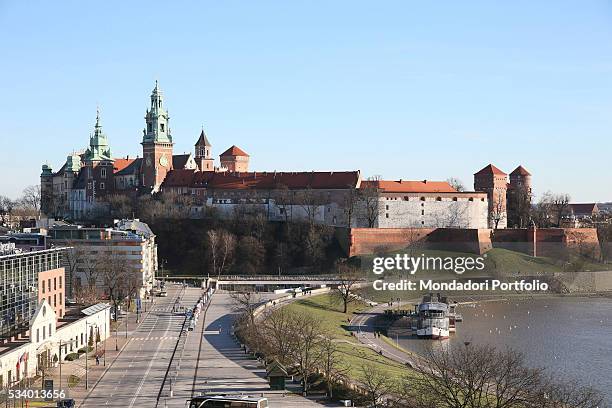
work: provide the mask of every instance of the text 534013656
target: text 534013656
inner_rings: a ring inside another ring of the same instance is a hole
[[[14,390],[10,389],[8,392],[8,399],[52,399],[65,398],[66,394],[64,390],[54,389],[55,390],[33,389],[26,389]]]

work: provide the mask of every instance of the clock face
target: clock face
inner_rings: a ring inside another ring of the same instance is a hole
[[[152,162],[151,157],[149,154],[146,158],[146,164],[147,166],[151,166]]]
[[[165,168],[168,164],[168,160],[166,156],[164,155],[162,155],[159,160],[160,165],[164,166]]]

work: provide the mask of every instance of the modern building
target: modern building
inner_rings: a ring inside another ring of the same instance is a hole
[[[62,260],[64,248],[29,251],[23,251],[18,249],[12,244],[0,244],[0,315],[2,319],[0,326],[0,343],[7,342],[18,338],[28,331],[30,322],[40,301],[47,300],[57,313],[58,318],[62,318],[65,312],[63,295],[64,285],[64,271]]]
[[[51,245],[71,247],[66,256],[68,292],[71,297],[79,297],[79,291],[87,290],[97,294],[108,295],[112,285],[116,285],[116,289],[124,295],[140,296],[144,295],[144,291],[152,288],[154,278],[157,268],[157,246],[155,242],[155,236],[148,225],[137,220],[119,220],[113,228],[88,228],[76,225],[66,225],[53,227],[48,230],[49,236],[48,240]]]

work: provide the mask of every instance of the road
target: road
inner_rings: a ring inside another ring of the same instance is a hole
[[[156,304],[149,314],[136,330],[128,333],[130,339],[121,354],[109,367],[84,401],[81,407],[185,407],[186,399],[204,392],[232,392],[253,395],[263,395],[268,398],[271,408],[321,407],[321,405],[298,395],[270,390],[265,375],[265,370],[257,365],[257,361],[249,359],[235,342],[230,334],[232,322],[235,317],[230,296],[226,294],[215,294],[205,316],[201,314],[197,326],[179,341],[184,316],[172,312],[173,303],[180,296],[182,306],[192,307],[203,293],[201,289],[189,288],[183,289],[176,285],[168,287],[168,298],[156,298]],[[159,402],[157,398],[165,376],[166,380]],[[177,348],[172,364],[169,364],[177,344],[181,346]],[[166,378],[169,365],[171,367]]]
[[[108,368],[98,383],[84,400],[81,406],[86,407],[155,407],[159,390],[183,324],[184,316],[171,312],[175,302],[180,296],[180,302],[183,306],[192,307],[201,295],[203,290],[195,288],[188,288],[184,289],[178,285],[168,286],[168,298],[157,298],[154,307],[141,323],[136,330],[128,332],[129,339],[120,355]]]

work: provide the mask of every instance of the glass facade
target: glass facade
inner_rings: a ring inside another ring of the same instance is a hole
[[[6,339],[29,330],[29,322],[36,310],[38,297],[38,273],[61,267],[63,249],[48,249],[50,250],[34,251],[0,256],[0,315],[2,319],[0,323],[0,338]]]

